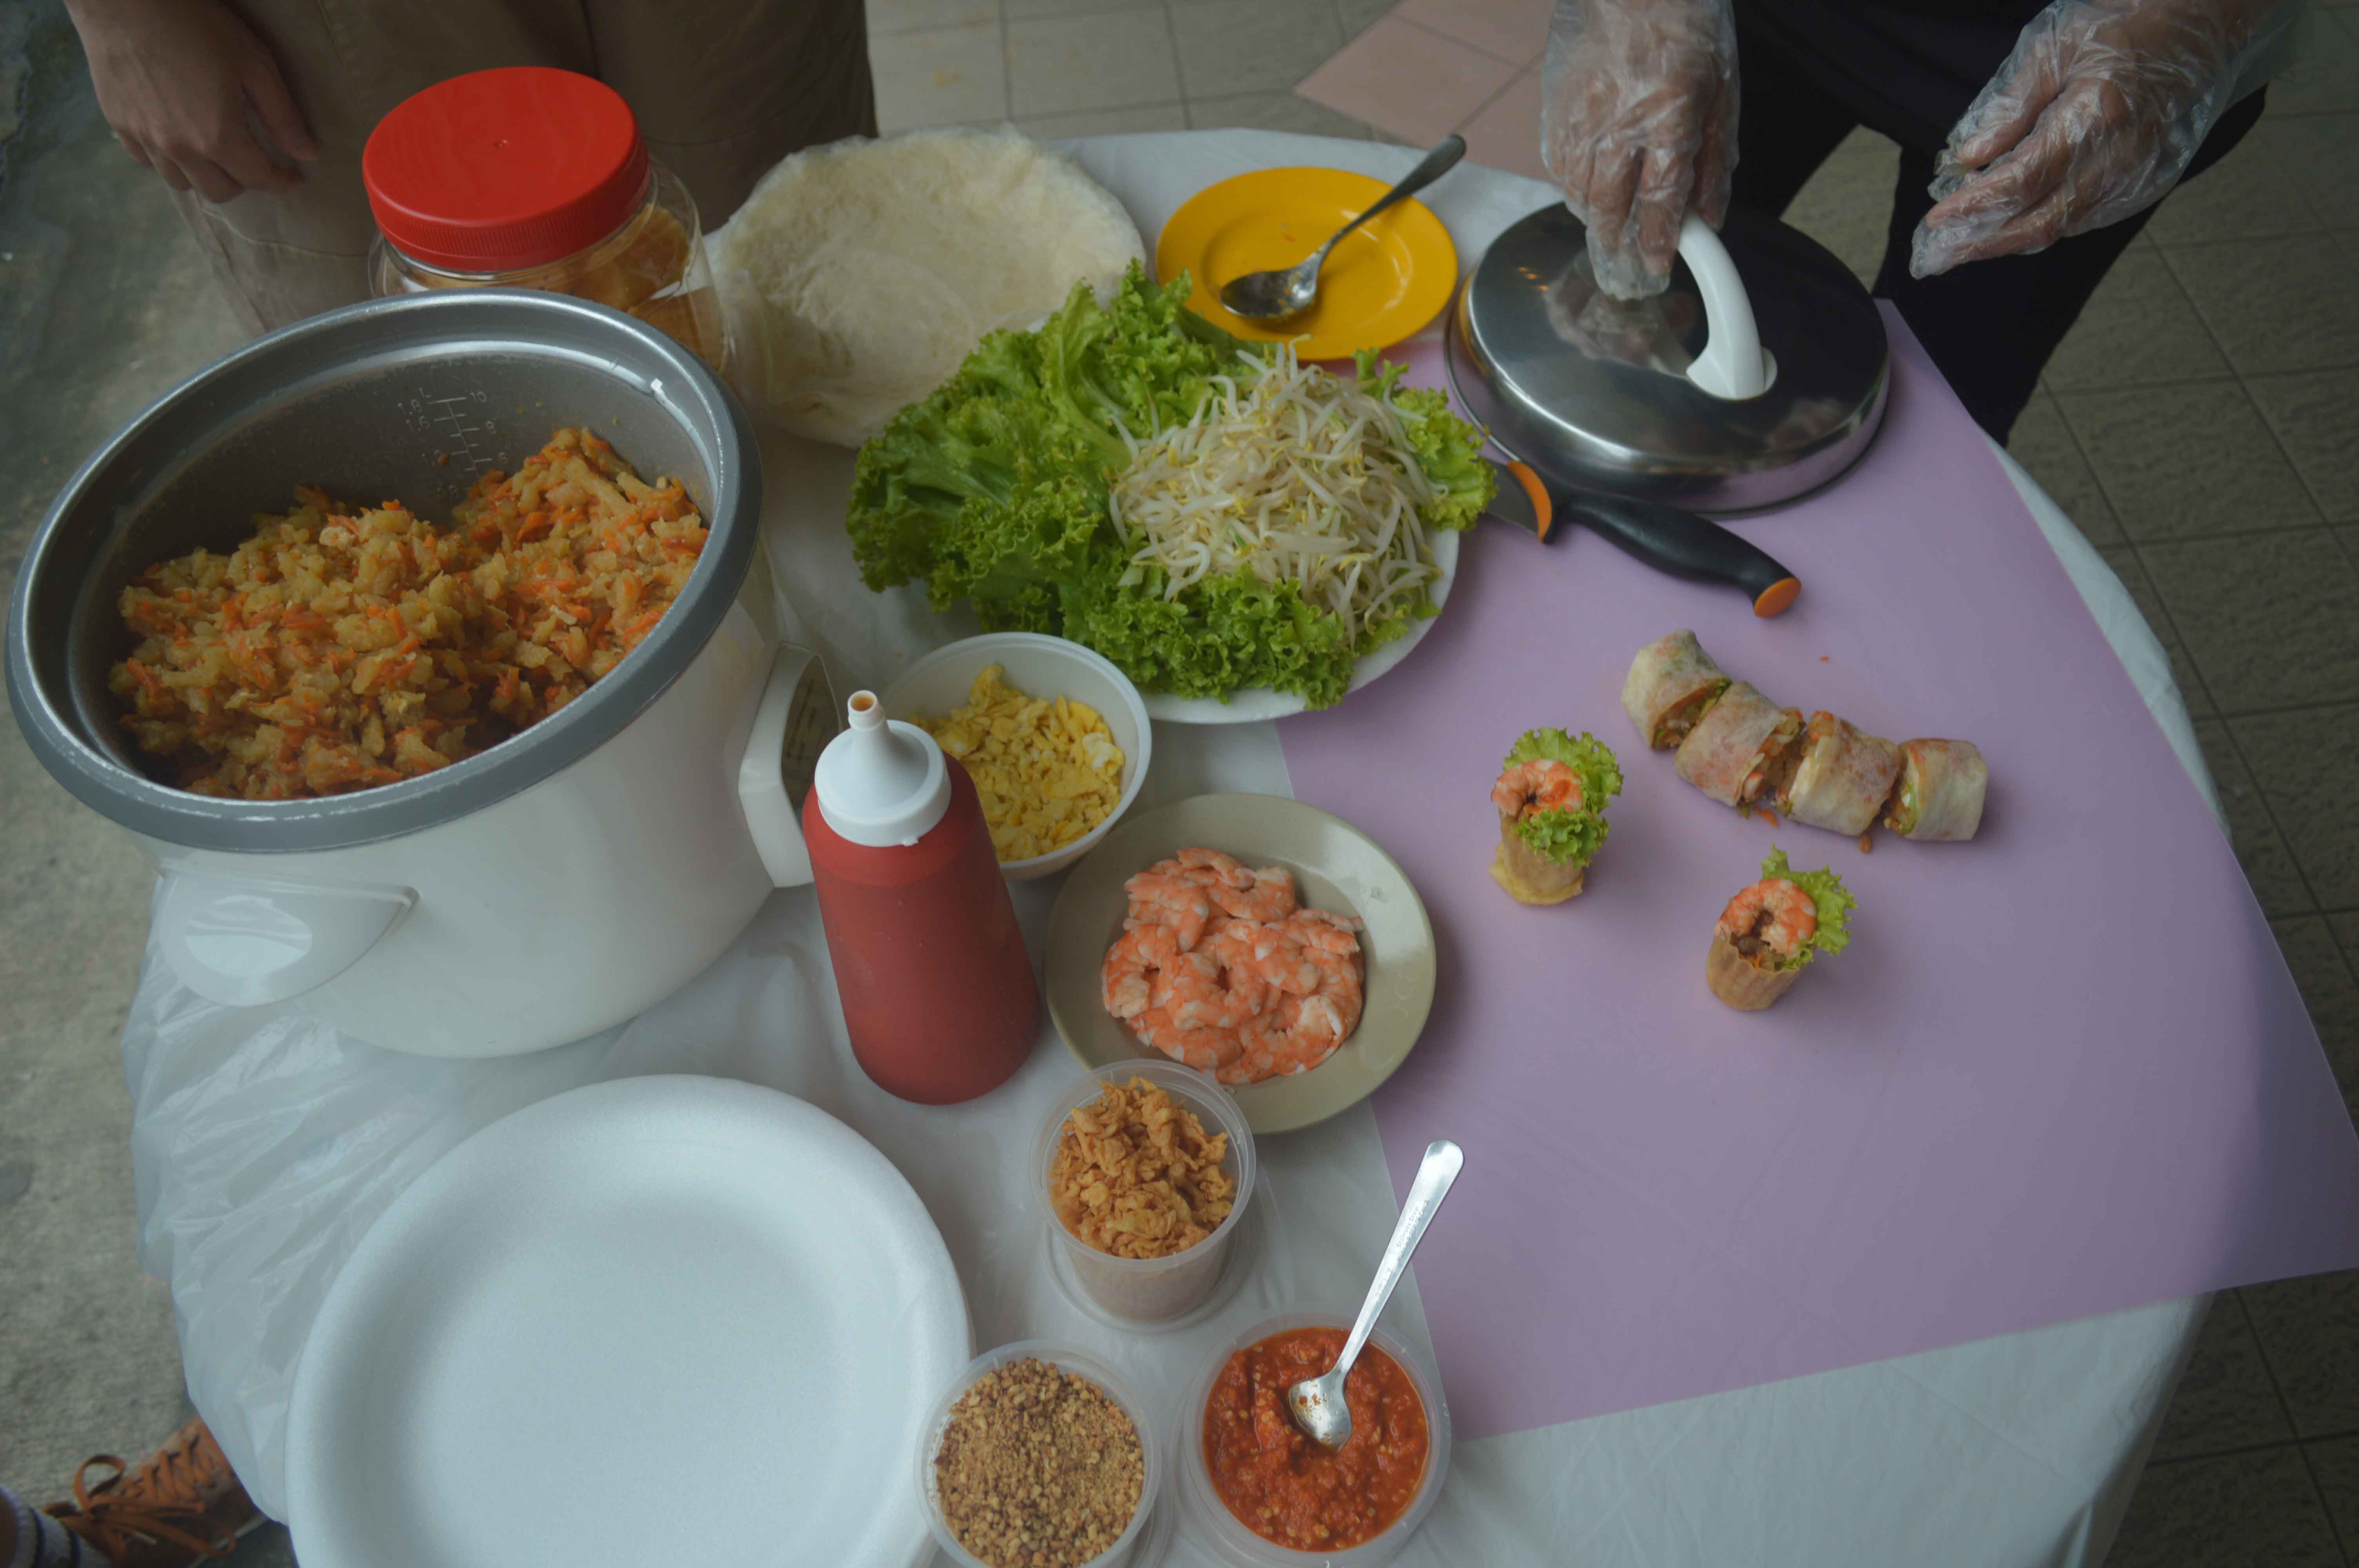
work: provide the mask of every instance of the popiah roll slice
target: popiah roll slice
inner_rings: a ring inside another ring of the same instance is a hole
[[[1790,989],[1815,955],[1840,952],[1848,942],[1848,918],[1856,903],[1832,871],[1794,871],[1783,852],[1774,848],[1762,863],[1763,879],[1740,891],[1724,908],[1707,952],[1706,980],[1716,996],[1739,1011],[1759,1011],[1771,1005]]]
[[[1781,708],[1743,680],[1730,684],[1681,742],[1674,758],[1678,774],[1716,801],[1733,806],[1760,799],[1764,790],[1775,783],[1782,757],[1803,729],[1803,719],[1799,710]]]
[[[1823,710],[1814,713],[1795,750],[1799,760],[1777,795],[1777,806],[1791,820],[1855,837],[1868,830],[1892,790],[1902,767],[1901,749],[1890,741],[1866,734],[1839,717]]]
[[[1965,841],[1975,836],[1983,810],[1988,778],[1987,763],[1973,743],[1962,740],[1916,739],[1901,743],[1902,765],[1885,825],[1903,838],[1919,841]]]
[[[1650,749],[1677,747],[1731,683],[1700,644],[1691,630],[1679,630],[1643,646],[1633,659],[1623,687],[1621,703]]]

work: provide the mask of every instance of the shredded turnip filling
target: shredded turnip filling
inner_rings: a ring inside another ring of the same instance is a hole
[[[1165,597],[1174,598],[1199,581],[1247,570],[1264,583],[1293,582],[1305,601],[1337,614],[1354,644],[1366,625],[1439,579],[1416,509],[1437,499],[1408,445],[1402,411],[1353,382],[1299,362],[1290,345],[1281,345],[1267,362],[1240,353],[1249,369],[1240,379],[1220,376],[1187,423],[1132,442],[1135,460],[1112,487],[1108,504],[1118,536],[1131,552],[1125,583],[1137,582],[1150,566],[1165,572]]]

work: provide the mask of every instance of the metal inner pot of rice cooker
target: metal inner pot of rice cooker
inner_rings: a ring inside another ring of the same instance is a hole
[[[1705,305],[1687,260],[1678,261],[1665,294],[1630,303],[1598,289],[1587,256],[1583,224],[1557,202],[1508,226],[1486,251],[1459,293],[1449,324],[1451,378],[1462,402],[1505,451],[1570,485],[1724,514],[1778,505],[1837,480],[1864,453],[1884,416],[1889,350],[1879,312],[1864,288],[1837,257],[1795,229],[1758,214],[1733,208],[1720,232],[1775,369],[1768,389],[1749,399],[1724,399],[1704,392],[1686,375],[1708,341]]]
[[[297,323],[228,355],[162,397],[107,442],[65,485],[19,569],[5,646],[6,692],[33,752],[71,794],[132,832],[162,871],[150,945],[199,995],[236,1006],[291,999],[353,1035],[403,1051],[457,1057],[506,1055],[574,1040],[637,1014],[718,957],[777,885],[809,880],[793,819],[803,766],[832,730],[832,698],[810,655],[778,645],[769,575],[758,547],[758,449],[743,411],[703,362],[659,331],[608,308],[551,292],[442,291],[364,303]],[[595,431],[643,478],[678,477],[711,530],[688,586],[647,637],[583,696],[512,739],[433,773],[328,797],[268,802],[201,796],[155,781],[121,722],[106,674],[134,645],[115,610],[119,592],[146,568],[201,546],[225,554],[251,534],[254,514],[288,511],[299,482],[362,505],[396,498],[440,526],[481,471],[513,470],[566,425]]]

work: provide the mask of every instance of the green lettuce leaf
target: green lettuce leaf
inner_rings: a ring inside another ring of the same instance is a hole
[[[1401,416],[1409,444],[1428,481],[1442,493],[1429,514],[1420,514],[1430,529],[1468,530],[1486,513],[1496,488],[1498,470],[1480,455],[1484,438],[1480,430],[1450,412],[1446,395],[1434,388],[1397,388],[1397,384],[1407,366],[1397,362],[1378,366],[1374,351],[1361,350],[1355,356],[1356,374],[1362,384],[1373,383]]]
[[[1266,585],[1247,573],[1206,580],[1175,600],[1164,598],[1162,573],[1151,570],[1138,584],[1099,591],[1094,585],[1070,600],[1063,634],[1094,648],[1125,670],[1142,689],[1168,690],[1183,697],[1225,697],[1239,687],[1259,686],[1300,693],[1314,708],[1339,701],[1349,683],[1353,657],[1340,620],[1303,600],[1291,585]]]
[[[1523,733],[1503,762],[1502,770],[1527,761],[1556,761],[1568,766],[1581,780],[1583,800],[1578,809],[1538,812],[1517,819],[1516,832],[1530,849],[1554,862],[1586,865],[1606,839],[1610,828],[1603,815],[1605,806],[1621,792],[1623,777],[1613,751],[1584,730],[1577,739],[1560,729],[1538,729]]]
[[[1517,819],[1516,833],[1535,852],[1555,863],[1587,865],[1609,836],[1609,825],[1603,817],[1586,811],[1557,811],[1539,812]]]
[[[1503,769],[1527,761],[1555,761],[1564,763],[1582,779],[1585,807],[1599,810],[1621,792],[1623,778],[1614,752],[1586,730],[1576,739],[1564,730],[1551,728],[1531,730],[1520,736],[1503,762]]]
[[[1763,879],[1782,879],[1798,884],[1811,897],[1817,910],[1818,926],[1812,936],[1805,940],[1795,958],[1787,967],[1798,967],[1810,961],[1815,953],[1839,954],[1848,943],[1848,919],[1857,902],[1830,868],[1806,872],[1791,870],[1785,853],[1774,847],[1762,864]]]
[[[1106,512],[1107,487],[1130,460],[1130,438],[1190,419],[1221,376],[1250,376],[1267,348],[1234,338],[1185,308],[1189,279],[1158,287],[1134,264],[1103,308],[1085,284],[1036,332],[992,332],[943,386],[899,413],[858,455],[846,524],[864,581],[877,590],[922,579],[938,611],[969,600],[984,627],[1062,634],[1102,651],[1143,689],[1221,697],[1247,686],[1299,693],[1314,708],[1341,699],[1356,659],[1438,611],[1428,594],[1405,595],[1349,643],[1335,616],[1302,600],[1291,584],[1266,585],[1245,576],[1201,582],[1168,600],[1160,572],[1131,568]],[[1480,432],[1450,414],[1440,393],[1396,387],[1402,366],[1376,368],[1366,355],[1362,368],[1401,414],[1414,453],[1440,496],[1420,514],[1428,529],[1466,528],[1487,508],[1495,479],[1479,456]]]

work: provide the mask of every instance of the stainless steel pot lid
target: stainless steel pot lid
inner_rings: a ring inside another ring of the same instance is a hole
[[[1461,291],[1451,319],[1450,369],[1461,400],[1510,454],[1571,484],[1721,514],[1756,509],[1790,500],[1842,475],[1865,449],[1884,416],[1889,351],[1879,311],[1848,268],[1811,239],[1775,220],[1733,210],[1719,235],[1691,217],[1682,233],[1680,259],[1666,294],[1636,303],[1614,300],[1594,286],[1582,222],[1558,204],[1512,224],[1489,248]]]

